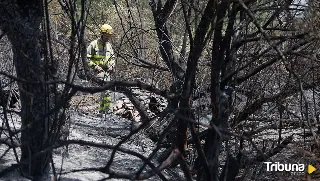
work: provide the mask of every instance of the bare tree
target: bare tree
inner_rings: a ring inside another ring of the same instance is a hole
[[[281,152],[293,141],[292,134],[284,134],[284,128],[288,128],[291,124],[302,123],[293,129],[304,130],[309,129],[316,143],[316,133],[313,129],[314,122],[319,121],[318,100],[318,39],[312,28],[298,28],[304,26],[303,19],[318,12],[312,8],[306,14],[305,7],[290,0],[264,1],[219,1],[175,0],[142,2],[134,1],[114,1],[112,8],[110,2],[84,1],[59,1],[59,5],[66,16],[65,21],[69,28],[70,36],[65,38],[68,58],[63,60],[66,74],[61,80],[56,78],[57,66],[55,51],[52,47],[51,27],[47,1],[31,1],[27,4],[21,1],[0,1],[0,28],[10,41],[14,55],[13,59],[18,77],[7,75],[18,82],[22,108],[21,147],[22,154],[19,163],[25,176],[41,176],[47,172],[53,149],[70,144],[87,145],[91,147],[112,150],[109,160],[102,166],[97,168],[79,169],[74,171],[98,171],[109,174],[109,178],[147,179],[156,175],[163,180],[168,180],[162,171],[179,164],[186,180],[192,180],[195,173],[198,180],[235,180],[237,176],[245,180],[250,170],[254,170],[252,165],[267,160]],[[77,91],[88,93],[96,93],[108,89],[123,93],[128,97],[141,116],[141,123],[115,145],[88,142],[81,140],[68,140],[54,144],[61,129],[64,112],[59,111]],[[95,33],[86,33],[85,29],[94,32],[93,27],[98,27],[97,19],[102,22],[107,15],[93,8],[103,5],[110,7],[110,14],[117,14],[117,18],[109,19],[119,31],[120,41],[114,42],[117,51],[118,63],[125,66],[120,66],[116,79],[109,82],[98,82],[100,87],[83,87],[74,83],[75,76],[79,73],[79,63],[85,66],[85,36],[93,37]],[[146,128],[156,133],[155,146],[151,154],[146,156],[121,146]],[[151,116],[144,105],[130,89],[139,89],[162,97],[168,100],[168,106],[162,111],[156,110],[157,114]],[[119,152],[135,156],[144,162],[136,173],[121,173],[111,167],[115,159],[115,155]],[[277,138],[264,140],[257,136],[267,130],[277,131]],[[156,156],[164,147],[164,143],[169,143],[171,147],[161,154],[160,164],[155,161]],[[209,108],[202,111],[200,94],[210,103],[203,105]],[[63,93],[58,94],[56,82],[64,85]],[[154,123],[161,124],[160,130],[150,128]],[[153,82],[159,77],[160,87]],[[209,122],[203,121],[210,114]],[[264,142],[274,142],[271,146]],[[56,42],[63,44],[57,37]],[[308,19],[317,23],[317,19]],[[146,76],[151,77],[151,81],[147,80]],[[13,147],[13,143],[5,142]]]
[[[36,153],[37,153],[49,146],[47,127],[49,123],[45,115],[45,114],[50,106],[46,104],[46,96],[49,92],[44,85],[34,86],[28,82],[43,82],[48,78],[45,76],[51,73],[43,71],[47,65],[41,58],[41,34],[40,27],[43,15],[42,1],[1,1],[1,27],[2,31],[7,32],[8,39],[12,45],[13,53],[13,58],[17,73],[17,77],[25,79],[25,82],[19,82],[19,89],[21,100],[21,108],[22,106],[21,118],[22,122],[21,127],[21,164],[21,171],[26,176],[40,176],[48,171],[49,165],[50,154],[46,153],[34,159]]]
[[[58,111],[67,105],[63,95],[57,88],[57,84],[47,84],[57,78],[57,64],[52,56],[51,46],[50,37],[50,32],[46,28],[50,26],[46,20],[48,20],[46,14],[48,5],[46,1],[35,0],[31,1],[2,1],[0,10],[1,14],[0,18],[1,22],[0,28],[5,34],[12,48],[13,54],[13,62],[16,72],[16,78],[6,75],[18,82],[21,105],[21,128],[14,132],[10,131],[12,136],[21,134],[20,144],[21,154],[21,158],[17,160],[19,164],[12,167],[18,166],[21,174],[27,177],[38,179],[47,174],[49,170],[49,164],[52,158],[52,150],[42,152],[46,149],[52,146],[60,135],[61,128],[66,118],[64,110]],[[12,142],[14,150],[15,144]],[[68,93],[68,89],[64,90]]]

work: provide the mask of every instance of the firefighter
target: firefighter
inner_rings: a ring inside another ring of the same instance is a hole
[[[106,81],[110,81],[111,79],[111,74],[113,73],[115,65],[115,61],[114,54],[111,43],[110,42],[113,34],[113,30],[111,26],[107,24],[105,24],[100,27],[100,37],[97,39],[91,42],[87,49],[88,66],[95,72],[95,76],[101,80]],[[106,91],[101,93],[100,102],[99,113],[104,114],[109,113],[111,110],[112,104],[111,100],[110,91]]]

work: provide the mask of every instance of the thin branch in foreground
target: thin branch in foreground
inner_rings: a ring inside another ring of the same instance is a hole
[[[108,90],[112,90],[116,87],[135,87],[144,90],[146,90],[161,96],[165,98],[171,98],[169,99],[179,98],[179,95],[178,95],[171,93],[167,90],[162,90],[157,88],[152,85],[147,84],[140,81],[109,81],[103,82],[93,79],[93,81],[102,85],[103,86],[98,86],[86,87],[79,85],[74,84],[74,83],[62,80],[44,81],[29,81],[24,79],[18,78],[7,73],[2,71],[0,71],[0,75],[3,75],[9,78],[19,82],[37,85],[61,84],[63,84],[72,88],[76,91],[84,92],[93,94],[96,93]]]
[[[165,137],[168,133],[175,122],[173,118],[169,124],[164,130],[159,137],[159,139],[158,139],[156,147],[149,156],[149,157],[147,158],[151,160],[156,154],[160,148],[161,144],[165,138]],[[146,166],[146,163],[145,163],[141,166],[140,170],[135,174],[138,176],[140,175]],[[160,119],[164,119],[165,115],[164,115],[160,117],[162,118]]]
[[[181,168],[182,169],[184,174],[187,181],[191,181],[193,180],[192,177],[188,164],[187,164],[185,159],[180,153],[180,157],[179,161]]]
[[[293,137],[293,135],[291,135],[281,142],[281,144],[279,144],[274,148],[266,153],[265,156],[267,159],[270,158],[275,155],[279,153],[285,148],[286,148],[288,144],[292,143]],[[261,156],[259,156],[254,159],[257,161],[264,161]]]
[[[147,179],[155,175],[160,173],[163,170],[169,167],[181,154],[179,150],[180,149],[174,148],[176,149],[173,149],[169,157],[159,166],[154,169],[153,169],[150,171],[142,174],[137,177],[137,180],[142,180]]]
[[[137,177],[133,176],[135,175],[119,172],[118,171],[116,172],[111,170],[105,171],[102,172],[110,175],[109,176],[109,177],[100,180],[105,180],[113,178],[123,178],[133,180],[143,180],[153,177],[151,176],[160,175],[161,173],[161,171],[169,167],[174,161],[178,159],[181,155],[180,151],[178,149],[174,149],[171,153],[169,157],[159,166],[155,168],[148,172],[141,174]],[[104,170],[104,167],[98,167],[96,168],[88,168],[73,170],[68,172],[64,172],[63,174],[79,172],[86,171],[100,171]],[[164,176],[163,179],[163,180],[167,180]]]

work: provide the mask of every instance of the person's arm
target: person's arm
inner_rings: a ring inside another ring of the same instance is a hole
[[[109,58],[108,64],[107,68],[108,67],[107,71],[109,72],[113,72],[115,67],[115,58],[116,57],[112,56]]]
[[[114,52],[110,43],[107,44],[107,45],[109,56],[107,62],[107,72],[113,72],[113,71],[115,67],[115,56]]]
[[[100,66],[94,63],[93,59],[95,52],[94,53],[94,48],[92,44],[91,42],[87,48],[87,56],[88,66],[94,70],[98,72],[102,72],[103,70]]]

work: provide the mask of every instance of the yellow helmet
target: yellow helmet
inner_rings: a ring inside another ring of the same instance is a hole
[[[100,32],[105,32],[109,34],[113,34],[113,30],[111,26],[107,24],[103,24],[105,25],[102,25],[100,29],[102,31]]]

